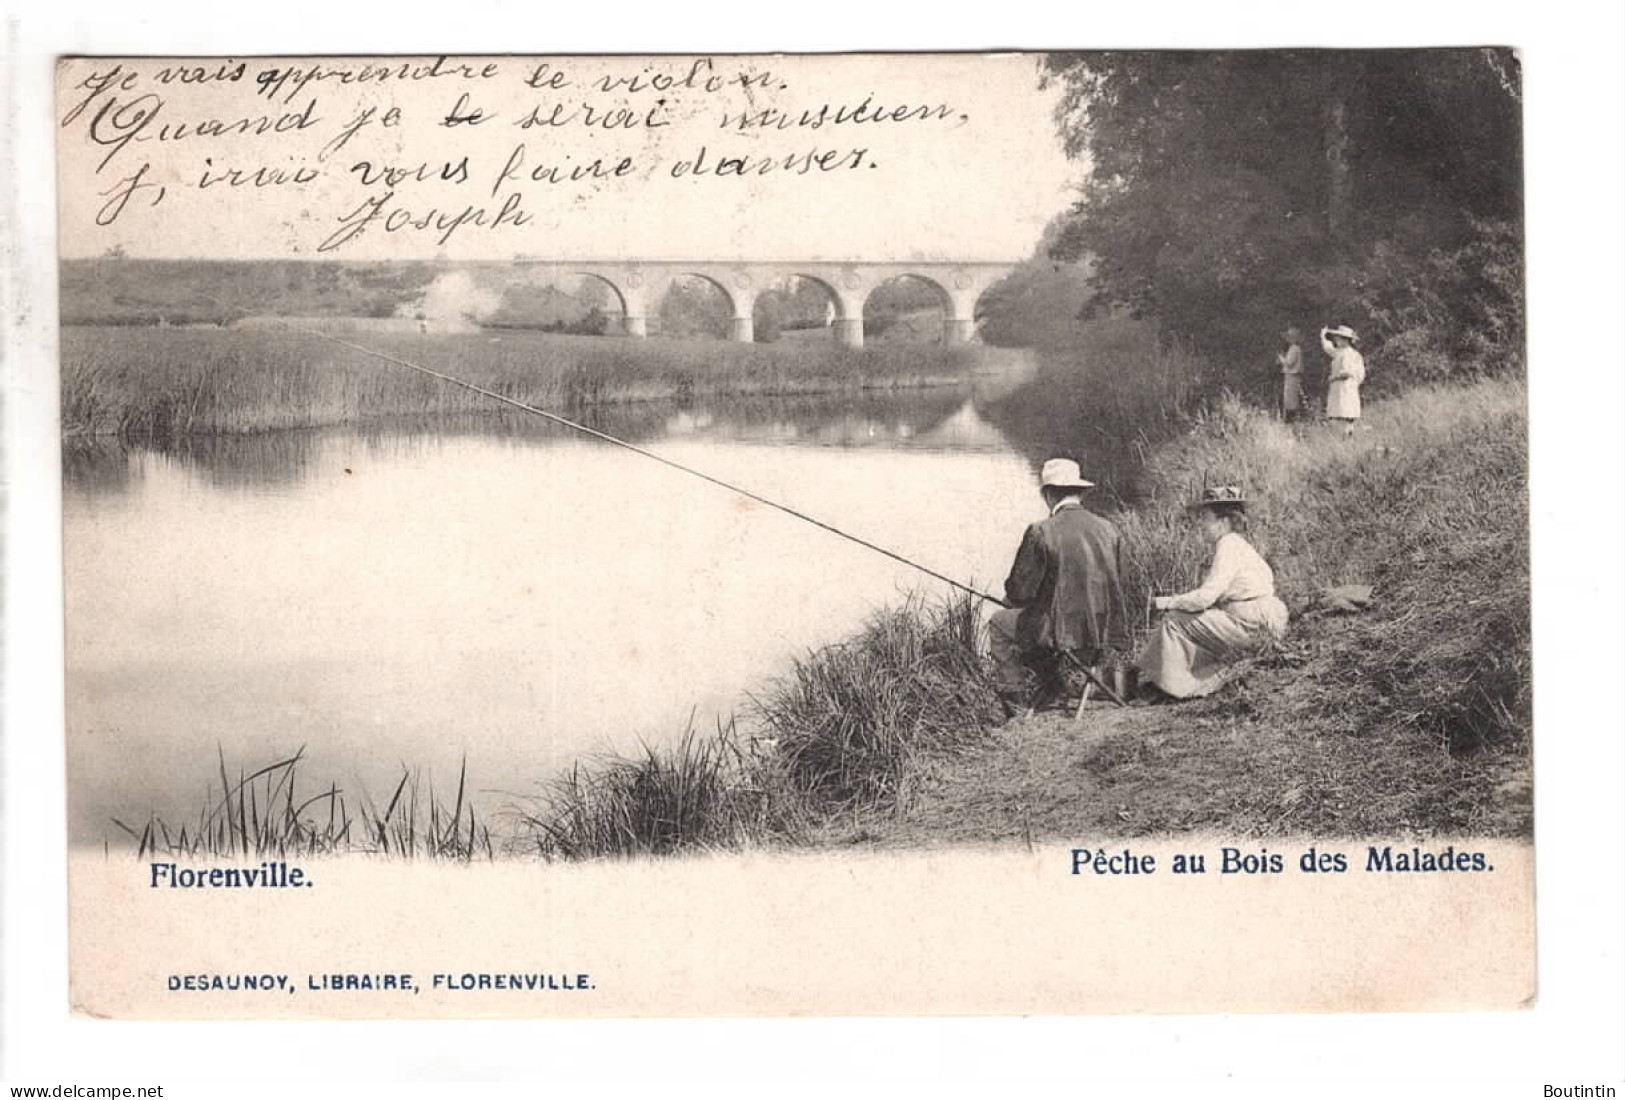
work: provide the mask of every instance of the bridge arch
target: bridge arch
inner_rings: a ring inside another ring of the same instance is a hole
[[[863,329],[866,341],[890,333],[906,331],[920,338],[909,341],[919,343],[940,343],[949,341],[944,325],[954,316],[954,302],[949,290],[934,276],[900,269],[877,281],[864,297],[862,308]],[[930,329],[921,337],[919,314],[932,309],[937,311],[937,316],[923,319]]]
[[[721,301],[724,320],[720,330],[711,334],[719,338],[748,341],[752,338],[750,314],[745,313],[743,332],[740,323],[741,290],[749,290],[749,286],[729,288],[724,276],[703,270],[673,269],[665,279],[658,306],[660,312],[662,335],[670,335],[668,310],[674,303],[673,294],[679,295],[675,303],[680,306],[682,296],[691,294],[694,288],[703,287],[706,294]]]
[[[863,307],[867,293],[865,277],[852,266],[847,266],[845,270],[836,272],[826,270],[821,273],[800,267],[792,269],[795,277],[822,288],[830,305],[829,326],[837,343],[856,347],[862,345],[862,329]]]
[[[822,290],[833,309],[833,320],[846,319],[850,314],[850,303],[834,284],[821,276],[794,271],[789,277],[815,286]]]
[[[835,286],[825,277],[798,271],[791,271],[774,278],[757,289],[752,312],[756,335],[760,338],[765,331],[776,332],[767,339],[777,338],[776,333],[785,330],[780,317],[763,311],[778,301],[794,302],[800,313],[789,326],[790,330],[826,329],[838,331],[841,321],[849,315],[850,306]],[[821,301],[815,308],[801,292],[803,287],[816,288]]]
[[[1008,273],[1008,269],[978,270],[966,267],[958,267],[929,278],[942,292],[945,297],[942,342],[949,345],[966,343],[973,339],[976,328],[976,309],[983,295]],[[916,274],[916,278],[928,277]]]
[[[626,295],[613,278],[600,272],[588,270],[570,270],[568,274],[583,281],[602,286],[608,289],[618,309],[618,326],[620,334],[633,335],[630,329],[631,312]],[[610,332],[606,328],[606,336]]]
[[[985,290],[1011,271],[1014,262],[987,259],[880,261],[825,259],[732,260],[520,257],[520,263],[575,271],[613,284],[624,306],[623,329],[628,336],[645,336],[650,307],[658,305],[657,297],[678,276],[698,277],[721,291],[730,316],[728,336],[738,341],[754,338],[754,308],[759,296],[787,276],[807,280],[823,288],[834,307],[830,322],[837,343],[861,347],[865,302],[877,287],[904,275],[932,285],[944,298],[942,340],[958,344],[974,337],[976,303]]]

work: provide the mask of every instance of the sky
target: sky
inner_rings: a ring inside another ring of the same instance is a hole
[[[644,259],[1017,260],[1030,255],[1046,223],[1067,207],[1079,170],[1061,152],[1051,116],[1055,93],[1038,88],[1038,54],[504,58],[256,60],[176,64],[153,59],[64,61],[58,74],[60,245],[63,256],[213,257],[502,259],[517,255]]]

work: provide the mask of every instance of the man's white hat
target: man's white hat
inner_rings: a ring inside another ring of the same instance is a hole
[[[1340,336],[1348,339],[1355,344],[1359,343],[1359,337],[1353,329],[1345,325],[1340,325],[1326,329],[1327,336]]]
[[[1046,460],[1041,471],[1041,488],[1092,488],[1095,484],[1082,478],[1079,464],[1073,460],[1061,458]]]

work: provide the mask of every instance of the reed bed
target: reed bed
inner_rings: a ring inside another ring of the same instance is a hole
[[[491,400],[305,332],[273,327],[253,329],[166,329],[111,327],[68,327],[62,330],[62,419],[65,434],[147,439],[344,424],[392,417],[486,413],[497,407]],[[767,396],[911,388],[958,383],[980,366],[1011,356],[999,348],[899,345],[854,349],[808,343],[744,344],[730,342],[599,338],[507,331],[442,334],[338,333],[342,338],[465,380],[521,402],[567,411],[598,404],[666,400],[682,402],[720,395]]]
[[[365,794],[353,801],[335,783],[301,794],[298,771],[305,758],[303,747],[292,756],[232,778],[222,751],[218,763],[219,791],[211,790],[194,820],[176,823],[153,814],[137,829],[115,818],[113,823],[135,842],[138,858],[159,855],[188,858],[298,858],[360,852],[415,858],[467,861],[493,855],[491,832],[465,795],[466,759],[451,803],[422,786],[418,774],[406,768],[382,811]]]

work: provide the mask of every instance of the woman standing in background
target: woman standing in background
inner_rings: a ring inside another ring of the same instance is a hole
[[[1297,419],[1301,410],[1302,396],[1301,376],[1302,370],[1301,333],[1297,326],[1289,326],[1282,335],[1288,346],[1276,356],[1282,377],[1281,408],[1283,420],[1290,422]]]
[[[1328,371],[1326,409],[1326,416],[1329,420],[1340,421],[1345,424],[1345,435],[1352,435],[1361,414],[1361,408],[1359,388],[1365,377],[1364,358],[1357,349],[1358,335],[1345,324],[1321,329],[1322,346],[1331,360]]]

